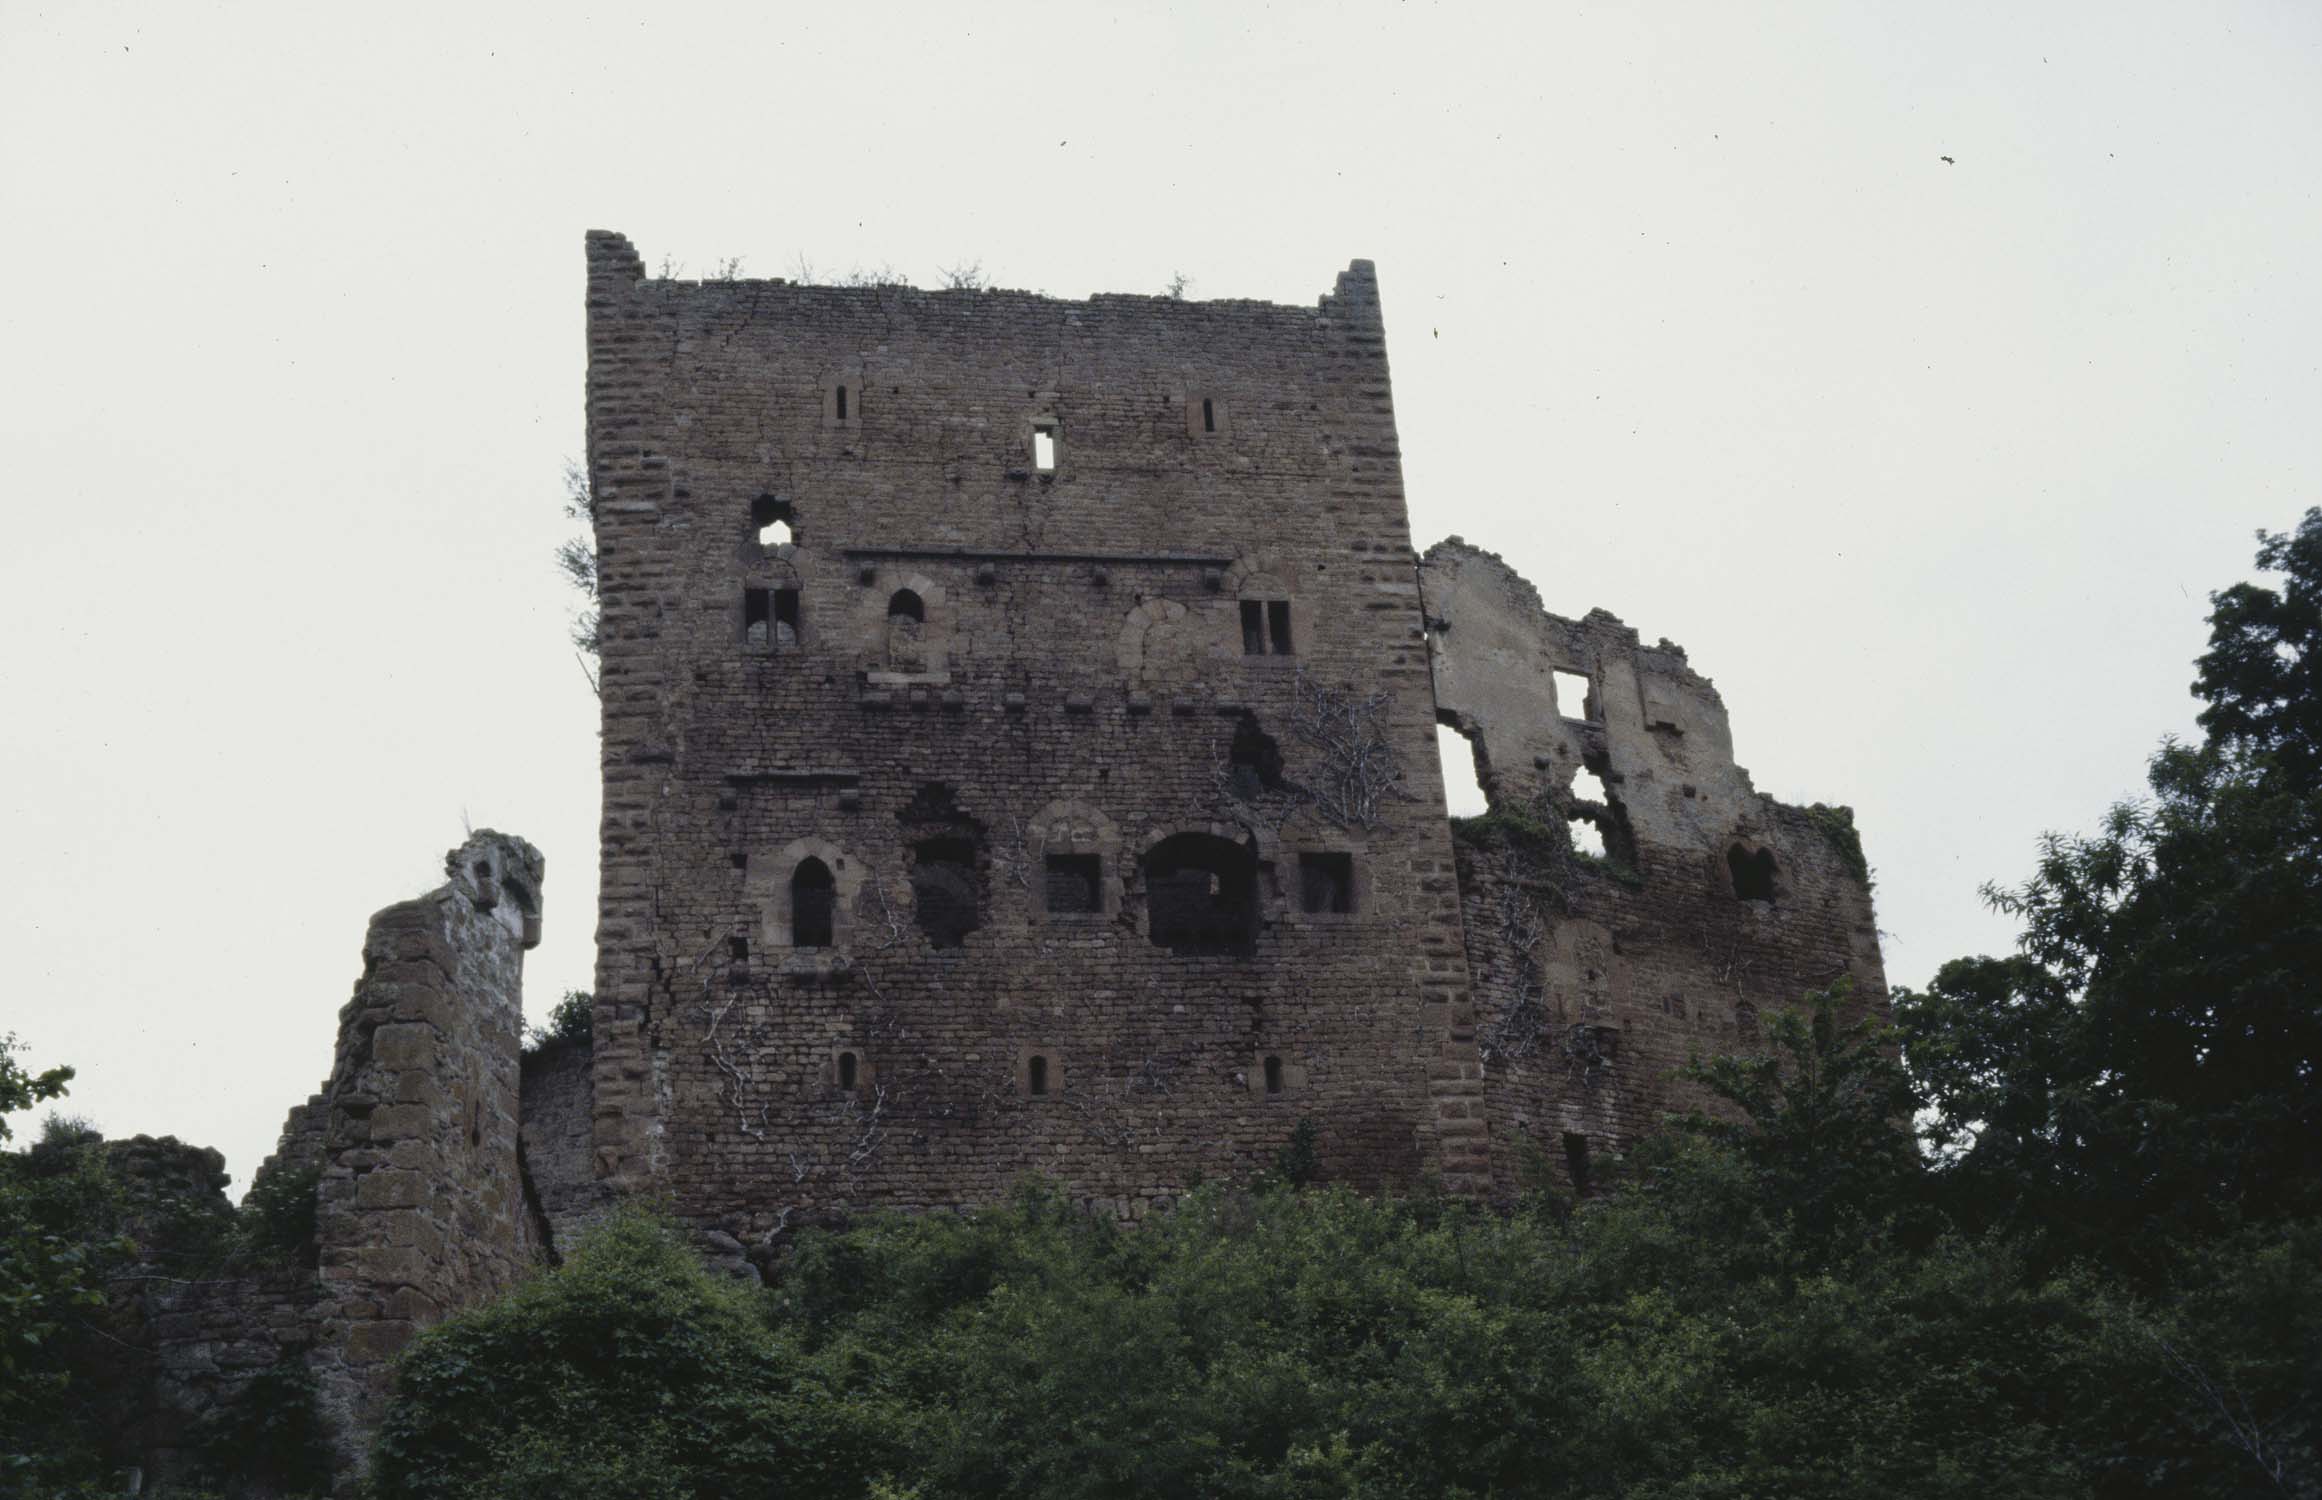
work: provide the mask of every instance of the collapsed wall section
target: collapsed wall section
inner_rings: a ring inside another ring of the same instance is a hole
[[[702,1228],[753,1247],[803,1213],[989,1202],[1035,1170],[1113,1212],[1135,1218],[1199,1179],[1259,1170],[1310,1117],[1330,1176],[1364,1186],[1481,1188],[1483,1121],[1456,1058],[1474,1051],[1376,281],[1358,261],[1313,308],[1107,295],[1072,303],[1020,293],[650,281],[625,238],[589,236],[590,468],[601,584],[604,801],[594,1089],[596,1170],[621,1190],[666,1192]]]
[[[1478,1050],[1498,1186],[1504,1193],[1523,1179],[1527,1156],[1571,1186],[1584,1187],[1593,1155],[1619,1150],[1660,1126],[1666,1113],[1713,1104],[1672,1074],[1690,1055],[1756,1049],[1760,1017],[1844,978],[1859,1004],[1885,1010],[1883,971],[1862,851],[1845,808],[1791,808],[1758,793],[1735,761],[1726,712],[1713,686],[1666,640],[1653,647],[1602,610],[1575,621],[1547,613],[1535,589],[1497,557],[1453,538],[1429,550],[1420,569],[1439,715],[1472,745],[1490,813],[1454,823],[1467,956],[1476,994]]]

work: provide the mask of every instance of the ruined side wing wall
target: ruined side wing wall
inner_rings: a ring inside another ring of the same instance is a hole
[[[1845,977],[1861,1003],[1884,1009],[1883,972],[1861,848],[1845,809],[1788,807],[1758,793],[1735,761],[1725,711],[1713,686],[1667,641],[1653,647],[1601,610],[1576,621],[1547,613],[1534,589],[1497,557],[1455,540],[1431,548],[1421,570],[1440,714],[1474,744],[1492,815],[1455,824],[1467,952],[1477,1000],[1480,1062],[1500,1191],[1520,1181],[1531,1152],[1569,1183],[1594,1157],[1655,1131],[1667,1113],[1712,1103],[1671,1075],[1690,1055],[1755,1048],[1761,1016]],[[1576,852],[1575,826],[1599,831],[1603,858]]]

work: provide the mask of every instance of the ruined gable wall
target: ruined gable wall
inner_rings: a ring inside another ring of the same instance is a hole
[[[1635,632],[1601,610],[1576,621],[1548,614],[1534,589],[1496,557],[1452,539],[1429,550],[1421,570],[1440,711],[1474,743],[1494,817],[1467,824],[1458,835],[1460,880],[1497,1184],[1504,1193],[1519,1181],[1527,1142],[1569,1183],[1565,1135],[1584,1136],[1593,1152],[1621,1149],[1658,1127],[1666,1113],[1711,1103],[1670,1075],[1689,1055],[1755,1047],[1754,1020],[1844,976],[1862,1003],[1884,1011],[1884,977],[1859,843],[1848,851],[1835,813],[1788,807],[1758,793],[1733,758],[1731,734],[1718,693],[1671,645],[1643,646]],[[1773,900],[1738,899],[1728,854],[1772,855]],[[1576,859],[1567,832],[1576,814],[1605,827],[1607,859]],[[1600,776],[1607,796],[1584,801],[1575,793],[1585,767]],[[1581,702],[1556,692],[1557,671],[1587,679]]]
[[[605,791],[595,1090],[599,1171],[624,1188],[665,1188],[697,1223],[751,1240],[802,1210],[987,1202],[1036,1169],[1132,1217],[1198,1178],[1265,1165],[1303,1115],[1318,1121],[1328,1171],[1366,1186],[1480,1182],[1482,1123],[1451,1058],[1465,1049],[1465,975],[1376,290],[1361,262],[1316,309],[1114,296],[1069,303],[1021,294],[648,281],[625,239],[590,237],[590,451],[602,585]],[[1187,957],[1154,946],[1140,857],[1166,836],[1210,831],[1257,854],[1264,925],[1248,957]],[[1335,826],[1292,791],[1234,786],[1227,762],[1246,712],[1299,786],[1331,781],[1327,755],[1295,732],[1305,681],[1379,701],[1368,723],[1406,775],[1365,826]],[[934,945],[916,921],[913,844],[948,829],[973,843],[979,926],[954,948]],[[793,950],[789,880],[807,857],[831,868],[839,906],[832,948]],[[1299,853],[1351,854],[1362,899],[1352,915],[1300,911]],[[1096,854],[1105,873],[1094,913],[1046,911],[1047,854]],[[749,642],[745,589],[798,590],[797,631]],[[1286,605],[1294,653],[1244,654],[1243,600]],[[795,545],[767,553],[749,524],[760,495],[794,506]],[[1061,456],[1052,475],[1032,463],[1033,424],[1056,424]],[[925,618],[895,627],[888,605],[908,588]],[[1049,1094],[1030,1093],[1032,1057],[1054,1074]],[[1280,1058],[1280,1094],[1261,1086],[1267,1056]]]

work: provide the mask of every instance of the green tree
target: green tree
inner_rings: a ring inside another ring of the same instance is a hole
[[[1898,997],[1910,1064],[1933,1104],[1933,1130],[1951,1157],[1961,1211],[2046,1233],[2054,1254],[2095,1253],[2150,1276],[2191,1239],[2322,1210],[2313,1144],[2322,1117],[2322,704],[2313,691],[2322,640],[2322,511],[2309,511],[2294,535],[2261,535],[2259,566],[2287,571],[2282,589],[2247,582],[2213,595],[2211,645],[2198,664],[2207,740],[2196,746],[2168,744],[2152,759],[2148,799],[2116,805],[2096,836],[2047,835],[2032,878],[1986,898],[2023,922],[2020,954],[1946,964],[1925,993]]]

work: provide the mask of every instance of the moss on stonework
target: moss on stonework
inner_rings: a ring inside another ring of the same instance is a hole
[[[1569,837],[1528,813],[1518,810],[1497,809],[1471,817],[1453,817],[1448,821],[1454,841],[1479,849],[1501,848],[1545,859],[1555,859],[1571,854]]]
[[[1838,853],[1846,866],[1868,891],[1874,884],[1851,808],[1847,806],[1815,803],[1798,810],[1812,823]]]

